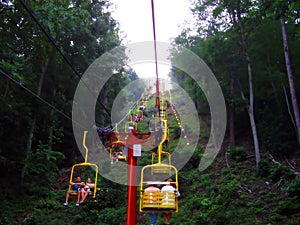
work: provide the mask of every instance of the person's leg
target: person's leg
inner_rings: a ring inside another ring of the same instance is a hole
[[[166,220],[167,218],[166,224],[169,224],[169,221],[171,217],[171,213],[167,213],[166,216]]]
[[[168,216],[168,222],[170,220],[172,213],[169,213]]]
[[[70,194],[70,192],[69,189],[66,193],[66,197],[64,205],[67,205],[68,203],[69,198]]]
[[[150,219],[150,223],[153,225],[156,224],[155,215],[155,213],[151,212],[149,214]]]
[[[82,191],[82,201],[81,199],[80,204],[84,202],[87,197],[87,196],[89,192],[87,189],[86,191]]]
[[[77,204],[80,200],[81,194],[81,191],[77,191]]]
[[[83,190],[79,189],[77,191],[77,201],[76,206],[78,206],[80,201],[81,193],[81,191]]]
[[[163,213],[163,216],[165,224],[168,224],[168,214],[167,213]]]
[[[158,213],[154,212],[150,212],[152,213],[149,213],[150,219],[150,223],[154,225],[156,225],[157,217],[158,217]]]
[[[64,202],[68,202],[70,195],[70,190],[68,190],[66,194],[66,201]]]
[[[84,189],[83,189],[80,191],[81,201],[78,202],[81,204],[83,202],[84,196],[85,195]],[[80,200],[80,199],[79,200]]]
[[[157,219],[158,217],[158,213],[155,212],[153,216],[153,219],[154,223],[152,223],[156,225]]]

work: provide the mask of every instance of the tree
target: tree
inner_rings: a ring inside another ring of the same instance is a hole
[[[245,102],[250,121],[251,126],[256,158],[256,163],[258,164],[260,160],[260,150],[258,137],[255,119],[254,106],[253,72],[252,64],[247,45],[247,32],[245,29],[245,23],[248,22],[246,17],[253,6],[252,2],[248,1],[234,0],[216,0],[214,1],[209,0],[205,1],[199,1],[194,8],[194,12],[199,15],[198,19],[202,22],[205,17],[206,21],[205,22],[209,24],[209,29],[206,36],[208,37],[218,32],[219,31],[232,29],[240,39],[241,48],[244,55],[247,66],[248,80],[249,96],[248,100],[245,95],[241,85],[240,84],[241,95]],[[252,30],[255,23],[250,27],[248,23],[247,29]]]
[[[296,15],[290,16],[295,12],[299,12],[300,6],[299,2],[294,0],[277,0],[275,1],[265,0],[261,2],[261,7],[264,15],[270,16],[280,20],[282,32],[283,42],[283,46],[285,59],[287,75],[289,83],[291,99],[293,107],[294,117],[295,118],[296,134],[299,145],[300,143],[300,121],[299,106],[296,94],[296,89],[292,70],[289,46],[288,40],[288,36],[286,26],[287,21],[286,21],[285,17],[288,16],[293,18],[292,21],[294,23],[299,19],[299,15],[295,14]]]
[[[7,162],[1,165],[1,169],[18,168],[9,179],[18,182],[23,169],[23,175],[28,174],[28,178],[34,171],[34,164],[35,156],[55,161],[52,157],[59,151],[65,155],[68,163],[73,164],[75,158],[79,156],[74,140],[70,119],[73,96],[80,76],[89,65],[103,53],[117,46],[120,42],[117,32],[116,23],[107,11],[107,1],[49,1],[27,2],[21,1],[4,1],[0,2],[1,18],[1,58],[0,65],[2,74],[0,87],[1,97],[1,115],[10,115],[10,120],[0,121],[1,127],[0,133],[1,141],[0,161]],[[121,81],[115,92],[125,83]],[[61,160],[56,160],[55,165],[60,166]],[[118,71],[123,66],[122,61],[119,66]],[[16,86],[21,84],[23,88]]]

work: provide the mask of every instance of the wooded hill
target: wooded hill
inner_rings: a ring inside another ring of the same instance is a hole
[[[198,21],[197,34],[184,30],[173,42],[174,48],[183,47],[189,49],[203,59],[213,72],[222,89],[226,103],[228,118],[226,135],[219,155],[207,170],[199,172],[198,166],[210,132],[210,117],[209,106],[202,91],[188,74],[174,68],[171,74],[172,80],[184,88],[195,103],[202,124],[200,140],[193,156],[179,174],[181,195],[179,213],[172,215],[171,224],[299,224],[300,198],[299,160],[300,120],[298,103],[300,86],[298,79],[300,71],[300,51],[299,0],[265,0],[259,1],[231,0],[195,0],[193,12]],[[68,208],[63,206],[71,166],[83,160],[74,138],[71,118],[74,93],[81,76],[94,60],[121,43],[117,24],[108,11],[108,1],[20,1],[1,1],[0,57],[0,169],[2,177],[0,184],[1,191],[0,224],[124,224],[126,211],[126,187],[109,181],[100,176],[99,183],[101,190],[95,201],[90,201],[78,208],[71,204]],[[110,112],[115,98],[123,87],[138,78],[134,71],[125,69],[126,59],[117,66],[107,65],[114,73],[99,95],[95,114],[97,125],[104,128],[110,123]],[[172,141],[169,148],[175,147],[178,131],[170,130]],[[148,224],[148,218],[139,214],[139,224]],[[164,223],[160,216],[158,223]]]

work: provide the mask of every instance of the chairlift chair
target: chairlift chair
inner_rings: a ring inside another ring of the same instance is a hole
[[[152,165],[148,165],[143,167],[141,171],[140,192],[140,204],[139,211],[142,212],[178,212],[178,197],[177,193],[178,187],[178,172],[175,166],[166,164],[154,164]],[[171,174],[175,176],[175,181],[171,182],[174,187],[176,191],[172,192],[156,192],[150,193],[144,191],[147,186],[151,184],[155,184],[158,186],[163,186],[170,183],[163,180],[155,180],[155,176],[150,175],[152,170],[161,170],[159,169],[167,170],[171,170]]]

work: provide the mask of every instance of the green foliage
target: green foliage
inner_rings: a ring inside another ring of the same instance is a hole
[[[291,215],[299,212],[300,208],[300,203],[296,196],[292,197],[289,197],[284,200],[283,200],[278,203],[278,207],[277,209],[280,214],[289,215]]]
[[[289,196],[293,197],[297,197],[300,201],[300,176],[298,176],[296,177],[292,180],[290,184],[286,190],[289,195]]]
[[[116,224],[120,224],[124,223],[125,220],[126,222],[126,208],[124,207],[120,207],[115,209],[113,208],[105,208],[99,215],[97,221],[97,223],[105,225]]]
[[[271,167],[270,161],[263,159],[259,162],[258,167],[257,174],[258,176],[267,177],[270,175]]]
[[[225,182],[219,185],[219,190],[221,194],[224,199],[231,197],[233,197],[237,195],[237,193],[239,186],[239,182],[234,179],[232,180],[227,181],[229,182]]]
[[[27,185],[29,191],[34,193],[38,193],[42,194],[42,190],[44,187],[44,194],[48,193],[49,189],[55,180],[56,176],[59,171],[58,165],[61,163],[65,156],[61,153],[47,149],[47,145],[40,144],[38,149],[32,153],[31,157],[24,161],[26,167],[25,182]]]
[[[230,159],[231,159],[236,162],[240,162],[245,160],[247,155],[246,156],[245,148],[241,146],[237,147],[239,146],[229,146],[229,155]]]
[[[287,167],[280,164],[276,164],[271,170],[270,177],[274,183],[282,179],[285,180],[290,180],[295,176],[293,172],[288,168]]]
[[[177,68],[173,70],[173,77],[186,91],[194,102],[201,119],[201,141],[187,165],[179,171],[180,189],[179,212],[172,215],[171,224],[179,225],[186,224],[299,224],[299,218],[293,216],[299,212],[299,179],[286,167],[264,160],[260,161],[258,173],[251,158],[247,158],[246,151],[243,142],[251,131],[250,126],[245,121],[246,110],[240,94],[241,89],[247,94],[248,86],[246,61],[243,57],[238,29],[233,19],[242,11],[242,17],[239,22],[243,25],[254,74],[255,113],[261,146],[269,151],[278,155],[296,151],[297,145],[283,89],[288,86],[285,76],[285,63],[283,54],[280,22],[274,20],[283,9],[286,17],[293,71],[299,75],[299,27],[296,22],[299,5],[297,1],[239,1],[232,0],[228,1],[206,0],[196,2],[194,11],[200,21],[201,17],[206,20],[204,28],[200,27],[196,36],[189,36],[187,31],[177,38],[174,44],[188,48],[204,59],[214,73],[223,91],[225,100],[235,108],[238,147],[229,146],[229,156],[231,160],[225,168],[223,159],[217,158],[207,170],[200,173],[197,167],[210,132],[209,121],[210,114],[209,105],[203,92],[189,76]],[[3,76],[0,76],[0,170],[4,171],[0,186],[2,191],[0,195],[0,224],[48,224],[52,225],[69,224],[123,224],[125,220],[127,189],[99,177],[100,190],[96,199],[88,201],[79,207],[72,201],[68,207],[62,206],[65,196],[68,177],[63,177],[61,167],[65,168],[77,162],[80,155],[75,142],[70,121],[45,105]],[[0,69],[35,93],[41,88],[40,96],[52,104],[67,115],[71,116],[73,96],[80,77],[73,77],[71,70],[39,28],[17,0],[9,4],[1,1],[0,26]],[[117,33],[118,29],[107,8],[106,1],[62,1],[26,1],[32,11],[76,69],[80,74],[97,58],[120,43]],[[99,96],[99,102],[109,109],[114,105],[114,99],[122,88],[137,77],[135,71],[122,69],[123,62],[117,65],[108,60],[106,66],[115,72]],[[181,131],[174,118],[170,118],[170,149],[174,149],[177,145]],[[102,105],[96,105],[97,124],[106,125],[111,122]],[[28,138],[32,134],[32,147],[27,152]],[[127,98],[133,98],[136,93],[124,93]],[[22,174],[24,177],[25,186],[20,186]],[[186,133],[190,125],[194,121],[187,121]],[[144,89],[144,85],[139,85],[137,92]],[[231,80],[235,85],[231,95]],[[114,167],[112,173],[119,172],[118,167]],[[82,176],[89,176],[90,172],[86,171]],[[228,13],[232,14],[230,18],[224,18]],[[208,87],[203,79],[203,88]],[[126,99],[119,106],[124,107]],[[24,164],[26,170],[21,174]],[[146,131],[146,124],[141,127]],[[185,157],[184,148],[181,156]],[[142,162],[150,162],[148,158]],[[295,90],[299,89],[298,82]],[[63,185],[60,180],[66,181]]]

